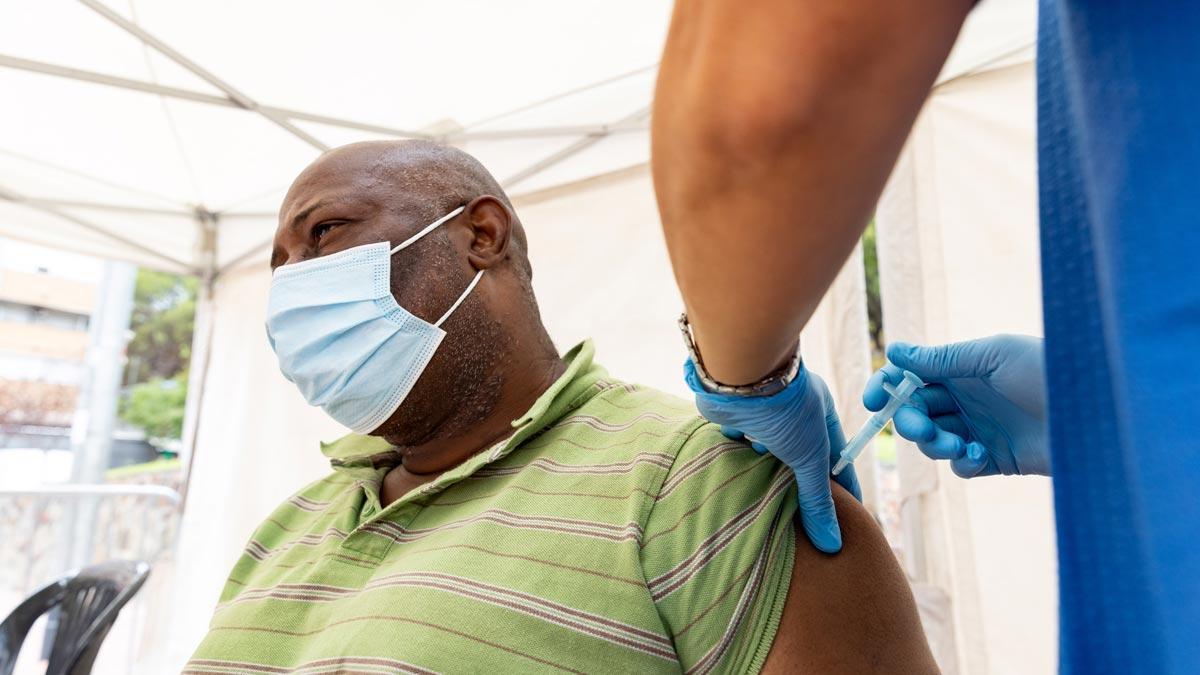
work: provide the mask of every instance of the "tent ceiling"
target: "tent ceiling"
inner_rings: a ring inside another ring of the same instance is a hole
[[[321,149],[359,140],[418,136],[458,145],[480,158],[514,194],[536,191],[646,162],[648,155],[648,122],[655,67],[669,16],[670,0],[492,2],[485,0],[403,3],[362,0],[339,4],[287,1],[185,3],[141,0],[47,0],[0,6],[0,88],[9,104],[0,107],[0,234],[168,269],[198,272],[262,259],[286,185]],[[1033,4],[993,1],[977,13],[944,76],[965,73],[1031,43]]]

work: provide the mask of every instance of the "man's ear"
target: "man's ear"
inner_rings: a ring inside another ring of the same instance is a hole
[[[512,232],[513,216],[502,201],[492,195],[483,195],[472,200],[466,207],[463,214],[473,233],[473,238],[467,251],[473,267],[480,270],[495,267],[505,256]]]

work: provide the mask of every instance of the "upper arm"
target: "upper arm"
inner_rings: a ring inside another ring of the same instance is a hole
[[[674,271],[709,373],[724,383],[754,382],[780,364],[860,237],[920,108],[954,42],[973,0],[678,0],[661,64],[652,119],[652,169],[664,233]]]
[[[761,0],[750,3],[739,0],[677,0],[660,69],[653,121],[662,138],[707,141],[709,151],[743,154],[748,162],[763,161],[763,155],[788,151],[779,140],[803,131],[822,136],[830,130],[812,124],[827,119],[858,128],[858,135],[870,135],[876,125],[894,127],[916,109],[925,98],[975,0]]]
[[[781,622],[763,671],[767,673],[934,673],[938,671],[922,629],[910,587],[883,534],[865,508],[835,483],[833,493],[843,536],[843,550],[834,556],[822,554],[802,540],[796,547],[795,561]]]

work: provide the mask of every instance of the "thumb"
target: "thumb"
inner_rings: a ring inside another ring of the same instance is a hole
[[[953,472],[960,477],[969,478],[987,474],[988,457],[982,445],[976,442],[968,443],[965,453],[961,457],[951,460],[951,467]]]
[[[825,553],[838,553],[842,547],[842,539],[832,496],[828,475],[828,467],[819,462],[812,466],[802,468],[796,472],[798,499],[802,526],[810,542],[819,550]]]
[[[897,367],[910,371],[926,381],[941,379],[958,378],[983,377],[989,375],[993,369],[992,359],[988,359],[985,351],[978,349],[976,342],[963,342],[931,347],[921,346],[903,342],[894,342],[887,347],[887,359]]]

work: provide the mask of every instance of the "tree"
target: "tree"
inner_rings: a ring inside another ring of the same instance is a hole
[[[136,282],[131,327],[133,335],[127,348],[128,362],[125,375],[125,384],[130,385],[148,382],[154,379],[169,379],[186,370],[189,363],[195,310],[197,281],[194,277],[186,277],[140,268]]]
[[[882,327],[882,313],[876,241],[875,224],[873,219],[864,232],[862,240],[867,297],[867,308],[869,329],[875,351],[882,353],[884,345],[884,339]]]
[[[187,391],[187,381],[186,372],[172,379],[156,379],[132,386],[122,406],[122,418],[129,423],[143,429],[148,438],[169,439],[177,439],[181,437]]]
[[[120,406],[121,419],[142,429],[149,438],[177,439],[181,436],[187,390],[187,376],[193,332],[197,284],[197,279],[140,268],[136,282],[131,327],[133,335],[127,347],[128,360],[124,380],[128,388]]]

